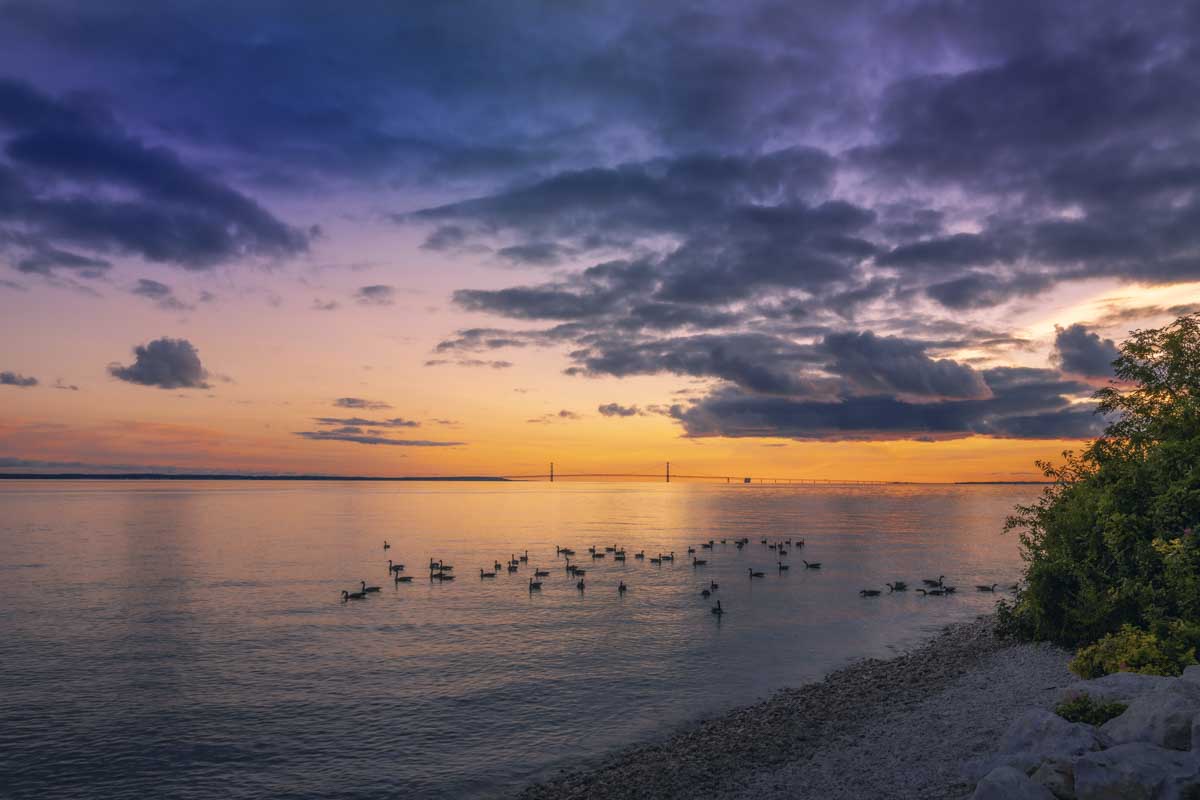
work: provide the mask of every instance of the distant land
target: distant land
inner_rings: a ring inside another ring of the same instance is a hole
[[[249,475],[227,474],[141,473],[0,473],[0,479],[41,480],[160,480],[213,481],[380,481],[403,482],[428,481],[451,482],[509,482],[507,478],[483,476],[382,477],[321,475]]]

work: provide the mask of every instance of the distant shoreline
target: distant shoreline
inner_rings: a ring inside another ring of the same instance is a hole
[[[0,479],[17,480],[160,480],[193,481],[339,481],[362,482],[374,481],[389,482],[513,482],[509,479],[500,477],[476,476],[387,477],[318,475],[252,475],[218,474],[122,473],[107,474],[87,473],[0,473]]]

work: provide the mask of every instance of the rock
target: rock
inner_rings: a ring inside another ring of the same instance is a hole
[[[1054,795],[1046,788],[1030,779],[1024,772],[1012,767],[1002,766],[991,771],[978,783],[971,800],[1054,800]]]
[[[1112,743],[1148,742],[1170,749],[1185,751],[1192,749],[1192,731],[1194,718],[1200,711],[1200,700],[1192,693],[1196,690],[1173,685],[1161,690],[1133,699],[1122,714],[1105,723],[1100,730]]]
[[[1115,746],[1103,751],[1090,753],[1077,760],[1074,765],[1075,789],[1078,800],[1184,800],[1195,797],[1200,793],[1200,759],[1196,755],[1163,748],[1144,742],[1135,742]]]
[[[1120,702],[1128,703],[1137,697],[1165,688],[1174,683],[1175,679],[1168,677],[1125,672],[1117,672],[1096,679],[1074,683],[1062,690],[1059,701],[1066,702],[1085,694],[1100,703]]]
[[[1073,765],[1070,761],[1058,760],[1051,760],[1043,763],[1031,776],[1032,780],[1048,789],[1059,800],[1076,800]]]
[[[1181,681],[1198,686],[1200,686],[1200,664],[1187,667],[1184,671],[1181,677]]]
[[[997,754],[967,760],[963,766],[964,776],[970,781],[977,781],[997,768],[1011,767],[1028,774],[1048,760],[1060,760],[1069,761],[1078,756],[1101,747],[1102,743],[1095,727],[1081,723],[1071,723],[1048,711],[1041,709],[1030,709],[1012,722],[1001,739]]]

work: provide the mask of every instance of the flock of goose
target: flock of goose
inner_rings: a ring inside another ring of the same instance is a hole
[[[799,550],[805,547],[805,539],[786,539],[773,542],[763,538],[760,544],[775,553],[777,572],[782,576],[791,566],[781,560],[789,554],[789,548]],[[527,549],[522,555],[512,554],[505,564],[495,560],[491,570],[480,567],[480,580],[495,579],[502,570],[510,574],[518,573],[522,564],[528,565],[529,554]],[[571,562],[576,553],[573,549],[555,546],[555,557],[565,559],[565,568],[568,578],[576,581],[575,586],[582,593],[586,588],[586,569]],[[936,579],[922,579],[923,586],[914,590],[925,596],[947,596],[956,593],[957,587],[945,584],[945,576],[941,575]],[[432,557],[429,563],[429,580],[442,582],[455,580],[454,566]],[[612,555],[614,562],[625,562],[628,558],[625,548],[613,545],[601,548],[589,547],[587,551],[593,563]],[[342,590],[342,601],[363,600],[382,589],[378,586],[369,586],[362,580],[358,591]],[[652,567],[674,562],[677,558],[674,551],[647,558],[645,550],[633,554],[634,561],[648,561]],[[396,585],[413,582],[413,576],[404,574],[406,566],[388,559],[388,573]],[[527,582],[530,594],[542,590],[543,579],[550,576],[550,571],[535,567]],[[686,549],[694,570],[708,565],[708,559],[699,557],[696,547],[690,546]],[[908,591],[908,582],[898,580],[885,585],[889,593]],[[740,551],[751,541],[744,537],[732,540],[720,539],[720,545],[732,544]],[[717,582],[709,581],[699,594],[707,599],[720,588]],[[800,559],[806,570],[821,570],[822,563]],[[878,597],[883,590],[866,588],[858,593],[864,597]],[[699,545],[701,553],[713,550],[718,542],[712,539]],[[998,583],[975,586],[978,592],[996,592]],[[764,578],[765,573],[748,566],[749,580]],[[718,617],[725,612],[719,599],[710,612]],[[624,595],[630,587],[621,579],[616,588],[619,595]],[[386,539],[382,545],[385,552],[391,548]],[[1007,587],[1011,591],[1018,589],[1015,584]]]

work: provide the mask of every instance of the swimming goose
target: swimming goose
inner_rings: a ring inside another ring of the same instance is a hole
[[[366,581],[361,581],[361,591],[364,593],[373,593],[380,592],[380,586],[372,586],[368,587],[365,582]]]
[[[488,578],[496,578],[496,572],[485,572],[482,567],[480,570],[480,575],[481,579]]]
[[[996,588],[999,584],[994,583],[990,585],[976,585],[976,589],[981,592],[995,592]]]
[[[765,545],[768,544],[768,540],[766,538],[762,538],[764,539],[761,539],[761,543]]]
[[[751,579],[756,578],[760,578],[764,577],[764,572],[755,572],[752,568],[748,568],[749,576]]]
[[[922,582],[926,587],[939,587],[943,585],[945,575],[940,575],[938,579],[935,580],[931,579],[923,579]]]
[[[494,570],[498,572],[502,569],[502,565],[499,561],[495,561],[493,566]]]
[[[519,557],[519,561],[522,562],[528,562],[528,551],[526,550],[523,555]]]
[[[516,557],[515,554],[512,554],[508,563],[513,566],[518,566],[520,562]]]
[[[799,539],[795,542],[794,546],[801,548],[805,547],[805,540],[803,539]]]
[[[739,540],[739,541],[735,542],[736,547],[740,550],[743,549],[745,543],[743,541]]]
[[[707,560],[701,560],[693,557],[693,566],[695,567],[707,565]]]
[[[617,548],[616,548],[615,544],[614,546],[607,546],[604,548],[606,552],[615,552]]]
[[[719,616],[723,614],[724,612],[719,599],[717,605],[711,609],[711,613]]]
[[[901,591],[906,591],[908,587],[906,582],[902,581],[895,581],[894,583],[890,583],[886,584],[888,587],[890,592]]]
[[[784,549],[781,547],[778,551],[778,555],[782,557],[788,555],[788,551]]]
[[[532,577],[529,580],[529,591],[541,590],[542,586],[542,582],[538,581],[534,581]]]
[[[390,549],[390,545],[386,539],[383,544],[383,549],[385,550]]]
[[[873,597],[881,595],[881,590],[868,589],[860,590],[860,595],[866,597]]]
[[[709,588],[714,591],[715,591],[719,589],[719,585],[718,583],[714,581],[710,581],[710,586]]]
[[[412,582],[414,577],[410,576],[402,576],[396,573],[395,579],[395,583],[404,582]]]
[[[768,548],[772,550],[776,550],[778,547],[778,545],[773,543],[769,545],[768,544]]]
[[[808,562],[802,559],[802,561],[807,569],[820,569],[823,563],[819,562]]]
[[[392,560],[390,559],[388,560],[389,570],[390,573],[403,571],[405,568],[403,564],[394,564]]]
[[[950,594],[956,591],[956,586],[942,586],[941,589],[945,594]]]
[[[614,555],[614,561],[624,562],[627,560],[624,552],[619,552]]]
[[[665,561],[675,561],[675,552],[672,550],[668,556],[659,556]]]
[[[593,560],[602,559],[606,558],[606,553],[597,551],[593,553],[591,556]]]
[[[507,572],[510,574],[518,572],[518,566],[511,564],[507,566]]]
[[[342,596],[343,601],[352,600],[361,600],[366,599],[366,594],[363,592],[349,592],[343,589]]]
[[[548,577],[550,573],[547,571],[541,571],[535,567],[534,574],[533,572],[534,577]]]
[[[618,587],[618,593],[623,594],[627,591],[627,587],[622,580]]]
[[[687,554],[694,554],[696,551],[694,547],[690,546],[687,549]]]
[[[651,558],[649,562],[653,565],[661,565],[662,561],[662,557],[660,553],[660,556],[656,558]]]
[[[559,552],[565,556],[571,556],[575,555],[575,550],[567,548],[562,548]]]
[[[711,540],[707,543],[702,543],[701,546],[702,549],[706,549],[710,550],[713,549],[713,543]]]
[[[635,554],[635,559],[639,560],[643,560],[645,559],[645,555],[644,550]]]
[[[789,570],[790,566],[781,562],[777,562],[778,570],[781,572]]]
[[[573,575],[579,577],[586,575],[586,570],[579,568],[575,568],[571,571]]]
[[[702,597],[707,598],[711,595],[711,591],[707,589],[703,589],[701,593]]]

